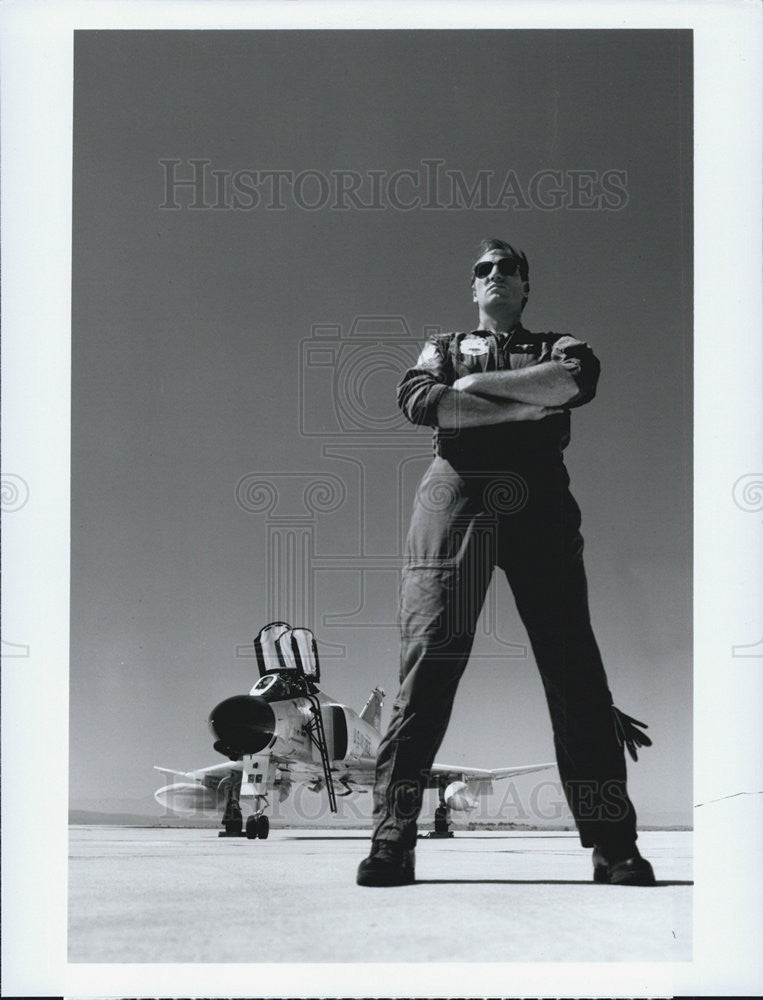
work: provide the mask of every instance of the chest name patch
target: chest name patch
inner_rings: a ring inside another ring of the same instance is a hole
[[[489,352],[489,344],[486,338],[475,336],[467,336],[460,342],[460,350],[461,354],[470,357],[480,356]]]

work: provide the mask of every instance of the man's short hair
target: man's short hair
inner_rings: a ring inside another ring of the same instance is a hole
[[[526,255],[520,250],[514,247],[506,241],[496,238],[483,239],[479,244],[477,255],[472,265],[471,281],[473,285],[475,278],[473,268],[477,261],[485,254],[493,250],[498,250],[503,251],[518,262],[520,277],[525,282],[529,280],[529,264]]]

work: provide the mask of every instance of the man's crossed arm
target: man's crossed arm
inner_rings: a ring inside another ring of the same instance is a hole
[[[549,361],[541,364],[514,370],[491,371],[466,375],[455,382],[453,388],[483,397],[493,397],[538,405],[559,407],[568,403],[579,391],[578,385],[568,368],[561,361]]]
[[[398,403],[406,417],[413,423],[451,429],[483,426],[508,422],[539,420],[590,401],[595,395],[600,366],[589,345],[564,334],[553,343],[550,359],[524,368],[476,373],[461,377],[451,385],[452,369],[447,356],[447,344],[444,338],[430,341],[424,348],[415,366],[406,372],[397,387]]]
[[[561,362],[550,361],[542,364],[521,369],[477,373],[464,376],[456,381],[453,386],[442,394],[437,407],[437,423],[442,428],[463,428],[517,421],[539,420],[553,414],[563,412],[563,408],[580,390],[570,371]]]

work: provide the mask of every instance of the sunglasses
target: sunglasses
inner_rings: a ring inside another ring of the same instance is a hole
[[[519,261],[515,258],[504,257],[496,261],[484,261],[480,262],[474,266],[474,277],[484,279],[490,275],[495,265],[500,275],[505,277],[515,275],[519,267]]]

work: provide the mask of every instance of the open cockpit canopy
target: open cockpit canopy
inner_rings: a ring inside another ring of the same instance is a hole
[[[255,651],[261,680],[257,684],[258,689],[267,675],[287,675],[293,678],[303,677],[317,685],[320,681],[320,671],[316,640],[311,630],[303,627],[294,628],[283,622],[273,622],[263,627],[254,640]]]

